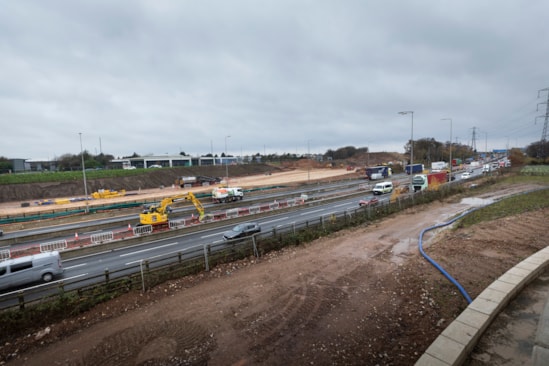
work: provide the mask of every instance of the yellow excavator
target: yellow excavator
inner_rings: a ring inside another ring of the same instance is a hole
[[[159,203],[148,206],[140,215],[140,225],[155,225],[155,226],[168,224],[168,215],[171,210],[169,204],[185,200],[190,200],[198,211],[199,215],[198,219],[201,222],[205,215],[203,206],[199,200],[195,196],[191,191],[187,193],[165,198]]]

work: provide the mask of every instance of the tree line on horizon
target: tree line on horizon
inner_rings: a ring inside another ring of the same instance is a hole
[[[54,161],[56,169],[60,171],[69,171],[82,169],[82,156],[83,154],[85,167],[91,169],[108,168],[115,157],[110,154],[103,154],[93,155],[86,150],[81,154],[63,154]],[[450,155],[450,142],[441,142],[431,138],[421,138],[414,141],[413,149],[414,153],[414,163],[423,163],[428,165],[435,161],[449,161]],[[517,153],[529,158],[528,164],[549,164],[549,142],[538,141],[527,146],[524,152],[518,149],[520,153],[514,152],[518,159]],[[335,150],[329,149],[322,155],[326,160],[343,160],[366,154],[370,152],[368,147],[345,146]],[[460,159],[475,158],[479,155],[488,152],[473,150],[470,146],[457,143],[451,143],[452,159]],[[262,162],[278,162],[288,160],[298,160],[308,157],[301,155],[288,153],[263,155],[258,153],[252,156],[260,156]],[[0,155],[0,172],[5,173],[13,170],[12,160]],[[408,159],[405,163],[410,164],[409,158],[411,151],[411,139],[404,145],[405,155]],[[131,155],[123,158],[137,158],[141,156],[135,152]],[[209,153],[201,156],[210,157],[218,157]],[[179,155],[187,156],[184,151]],[[225,153],[221,153],[220,157],[225,157]]]

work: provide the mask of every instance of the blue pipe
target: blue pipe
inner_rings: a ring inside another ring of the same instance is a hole
[[[419,237],[419,244],[418,244],[420,253],[451,282],[457,287],[460,292],[465,298],[469,305],[472,301],[471,298],[461,285],[450,275],[436,262],[425,253],[423,249],[423,244],[422,242],[424,233],[431,230],[451,224],[457,220],[477,210],[487,206],[482,206],[465,211],[464,213],[449,221],[445,223],[439,224],[422,230]],[[505,197],[507,198],[530,193],[542,190],[547,190],[547,188],[538,188],[518,193]]]
[[[453,219],[445,223],[439,224],[422,230],[419,237],[419,250],[423,257],[428,261],[436,268],[452,283],[457,287],[460,292],[465,298],[469,305],[472,301],[472,299],[463,287],[435,261],[424,252],[423,247],[423,236],[425,232],[441,227],[449,225],[466,215],[478,209],[479,208],[475,208],[465,212]]]

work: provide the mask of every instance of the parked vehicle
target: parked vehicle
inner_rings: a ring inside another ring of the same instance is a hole
[[[221,178],[217,177],[199,176],[184,176],[176,178],[175,184],[183,188],[195,187],[200,186],[206,186],[213,185],[217,184],[221,182]]]
[[[234,239],[241,238],[255,234],[261,232],[261,228],[258,223],[254,222],[249,222],[247,223],[242,223],[235,226],[232,230],[226,231],[223,235],[223,240],[230,240]]]
[[[380,195],[388,193],[391,193],[393,190],[393,183],[391,182],[385,181],[387,182],[381,182],[376,184],[373,189],[372,191],[374,195]]]
[[[61,257],[57,251],[44,253],[7,260],[0,262],[0,290],[7,289],[13,287],[20,286],[39,281],[48,282],[52,281],[54,277],[64,272],[61,261]]]

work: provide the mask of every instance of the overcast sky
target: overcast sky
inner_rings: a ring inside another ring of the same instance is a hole
[[[403,152],[412,132],[412,114],[398,115],[399,111],[413,111],[413,139],[432,138],[442,142],[452,141],[472,145],[474,135],[477,150],[522,146],[541,140],[545,116],[549,82],[549,2],[545,0],[472,1],[268,0],[93,0],[0,0],[0,157],[50,160],[63,154],[80,154],[80,135],[84,149],[93,154],[105,153],[120,157],[134,154],[221,154],[227,148],[228,154],[319,153],[345,146],[370,147],[371,151]]]

